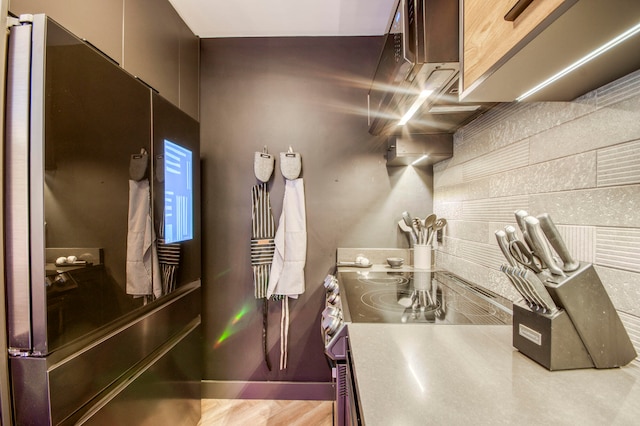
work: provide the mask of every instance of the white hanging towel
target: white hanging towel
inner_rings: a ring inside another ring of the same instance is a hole
[[[150,214],[150,189],[148,180],[144,179],[140,181],[129,180],[129,201],[126,272],[126,290],[128,294],[139,297],[152,295],[157,298],[162,295],[162,282],[156,247],[155,234]]]
[[[306,229],[306,216],[303,179],[299,178],[292,180],[286,179],[283,203],[283,207],[275,237],[275,249],[270,274],[267,292],[267,299],[273,295],[284,296],[282,300],[282,309],[280,347],[281,351],[280,358],[280,370],[286,369],[288,356],[289,309],[288,302],[289,298],[296,298],[305,291],[304,269],[306,261],[307,234]]]
[[[282,211],[275,237],[275,248],[267,292],[267,299],[274,294],[296,298],[305,291],[304,271],[306,260],[307,237],[306,226],[306,215],[303,178],[292,180],[285,180],[285,188]]]

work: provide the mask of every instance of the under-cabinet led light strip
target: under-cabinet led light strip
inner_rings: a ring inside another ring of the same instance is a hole
[[[419,163],[423,160],[428,158],[428,157],[427,153],[411,163],[410,165],[413,166]]]
[[[427,89],[422,91],[418,97],[411,106],[407,112],[406,112],[398,123],[399,126],[406,124],[420,107],[433,92],[433,90]]]
[[[543,82],[516,98],[516,101],[521,101],[568,74],[593,59],[640,32],[640,23],[633,27],[596,49]]]

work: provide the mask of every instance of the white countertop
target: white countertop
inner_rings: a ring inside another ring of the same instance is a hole
[[[531,360],[512,347],[512,326],[396,324],[364,324],[352,323],[348,328],[359,397],[366,425],[504,425],[640,425],[640,368],[632,365],[621,368],[605,370],[588,369],[578,370],[550,371]]]

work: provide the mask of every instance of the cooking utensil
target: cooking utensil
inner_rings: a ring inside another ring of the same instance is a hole
[[[430,234],[426,243],[428,245],[429,245],[433,242],[432,241],[439,230],[443,229],[447,224],[447,220],[443,218],[437,218],[432,227],[432,230]]]
[[[433,226],[437,220],[437,216],[433,213],[432,213],[425,218],[424,222],[424,226],[427,231],[427,234],[425,242],[429,240],[430,236],[433,231]]]
[[[546,313],[545,303],[542,297],[540,296],[533,283],[532,283],[525,277],[525,273],[527,269],[519,267],[508,267],[507,271],[511,276],[515,278],[520,282],[521,286],[530,297],[530,301],[533,306],[531,306],[533,311]]]
[[[505,233],[507,237],[507,240],[510,244],[510,242],[515,241],[519,239],[516,232],[516,228],[510,225],[506,225],[504,229]]]
[[[550,272],[555,275],[561,276],[565,276],[565,274],[552,257],[552,255],[548,246],[546,238],[540,226],[540,223],[538,219],[532,216],[527,216],[525,219],[525,225],[533,246],[533,252],[543,261]]]
[[[535,268],[539,268],[533,270],[539,273],[545,265],[542,262],[518,237],[516,233],[516,229],[512,226],[508,225],[505,228],[505,235],[506,233],[509,252],[515,261],[526,267]]]
[[[541,301],[544,308],[548,314],[552,314],[558,311],[557,307],[544,284],[534,273],[529,270],[521,270],[520,272],[527,282],[531,284],[536,295]]]
[[[517,233],[516,228],[510,225],[506,225],[508,226],[505,226],[505,232],[506,232],[509,243],[519,240]],[[541,269],[547,268],[546,267],[546,265],[543,260],[538,257],[537,258],[538,262],[539,260],[539,265]],[[531,249],[531,245],[527,244],[526,246],[528,251],[533,253],[533,250]],[[523,238],[524,238],[526,231],[526,229],[524,233],[523,231]],[[528,239],[528,232],[526,235]],[[526,245],[526,240],[525,243]]]
[[[401,219],[398,223],[398,225],[402,231],[406,233],[408,236],[410,242],[410,246],[418,243],[416,236],[413,234],[412,229],[411,227],[407,226],[405,222]]]
[[[509,243],[509,250],[515,260],[521,265],[537,273],[541,273],[542,271],[540,262],[537,256],[531,252],[528,248],[522,241],[518,240],[514,240]]]
[[[530,215],[524,210],[518,210],[514,212],[515,216],[516,222],[521,231],[523,235],[523,239],[531,251],[534,251],[534,247],[532,245],[531,240],[528,234],[525,223],[525,218]]]
[[[412,220],[413,228],[417,235],[419,244],[424,244],[424,241],[426,241],[426,232],[424,228],[422,220],[416,217],[415,216]]]
[[[562,269],[566,272],[572,272],[579,268],[579,261],[574,260],[565,243],[548,213],[544,213],[537,216],[541,227],[546,237],[556,252],[563,262]]]
[[[404,307],[405,308],[410,308],[413,304],[416,297],[416,292],[414,289],[411,294],[405,294],[397,300],[397,303]]]
[[[528,287],[520,277],[515,275],[514,271],[518,269],[517,267],[511,267],[504,264],[499,268],[507,277],[512,283],[516,289],[521,295],[529,308],[534,311],[538,310],[537,302],[532,294],[529,290]]]
[[[516,266],[517,264],[515,258],[511,255],[509,247],[509,243],[507,237],[506,232],[502,230],[496,230],[495,234],[498,245],[510,266]]]
[[[402,218],[407,227],[411,229],[412,237],[415,241],[418,241],[418,237],[417,233],[413,227],[413,221],[411,215],[406,211],[405,210],[402,214]]]
[[[515,267],[519,264],[511,253],[509,245],[510,246],[506,232],[498,229],[495,233],[498,244],[502,252],[511,267]],[[525,301],[532,310],[535,310],[532,302],[532,298],[527,291],[524,284],[520,282],[520,278],[506,272],[506,265],[502,265],[500,269],[508,278],[516,289],[522,296]],[[515,238],[515,228],[509,226],[509,231],[513,238]],[[513,240],[517,242],[517,239]]]
[[[530,300],[529,302],[529,297],[526,293],[521,287],[519,281],[514,278],[511,274],[507,273],[506,268],[509,266],[505,264],[500,265],[500,271],[504,273],[507,277],[514,287],[523,298],[527,304],[531,307]]]

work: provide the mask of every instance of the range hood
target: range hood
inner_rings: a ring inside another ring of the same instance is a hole
[[[494,103],[461,103],[458,96],[459,76],[459,8],[457,1],[445,0],[397,0],[369,94],[369,132],[374,135],[384,134],[388,135],[414,133],[451,133],[490,107]],[[405,124],[401,124],[402,117],[410,111],[414,112],[413,117]]]
[[[453,135],[450,133],[440,133],[438,134],[417,134],[401,136],[397,135],[392,135],[387,138],[387,166],[428,166],[453,156]]]

